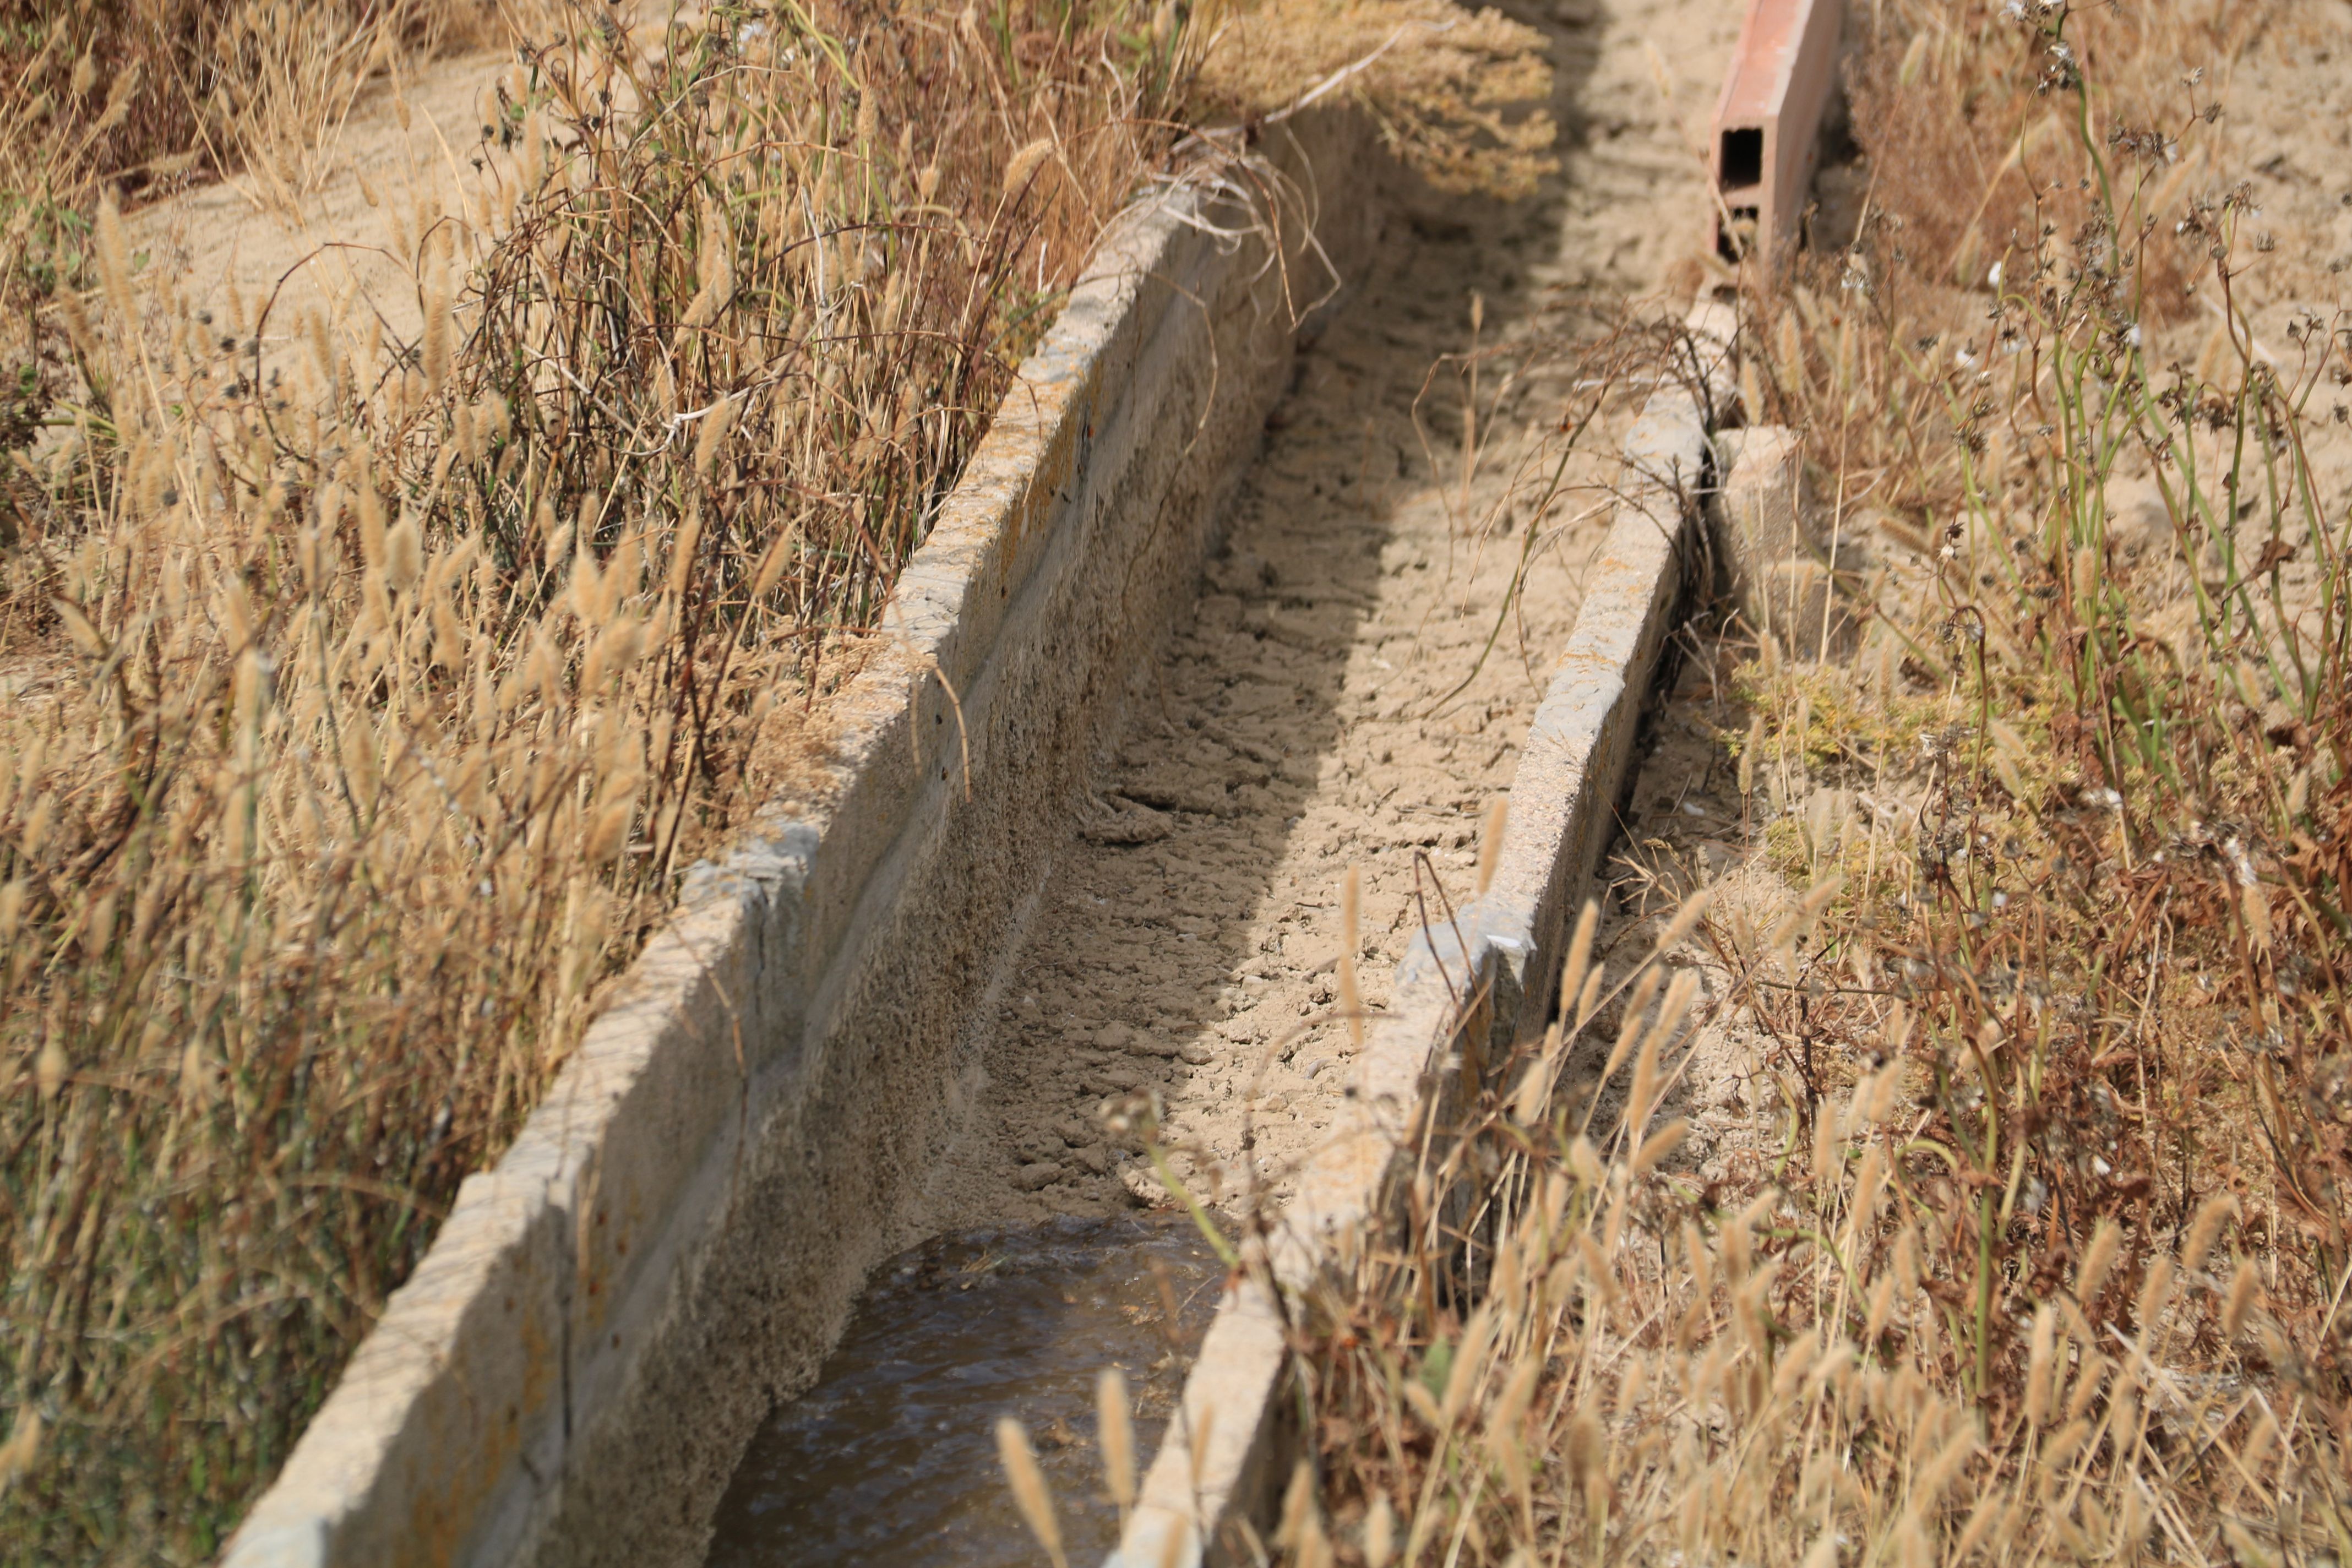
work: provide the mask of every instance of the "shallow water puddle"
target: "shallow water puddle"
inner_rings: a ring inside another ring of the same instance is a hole
[[[1117,1515],[1105,1492],[1094,1411],[1096,1377],[1112,1364],[1128,1375],[1142,1459],[1152,1454],[1219,1294],[1223,1268],[1190,1223],[1165,1215],[1072,1220],[962,1232],[909,1249],[879,1270],[814,1388],[775,1412],[752,1442],[718,1510],[710,1568],[797,1568],[890,1561],[920,1552],[924,1562],[985,1567],[1037,1563],[1040,1552],[1013,1508],[996,1458],[993,1424],[1009,1412],[1027,1426],[1053,1488],[1071,1559],[1098,1558],[1116,1545]]]

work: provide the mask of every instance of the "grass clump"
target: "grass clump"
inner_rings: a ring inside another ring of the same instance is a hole
[[[1552,77],[1542,34],[1490,8],[1472,12],[1447,0],[1272,0],[1212,6],[1194,24],[1207,40],[1193,96],[1202,111],[1257,121],[1280,118],[1329,96],[1370,114],[1389,149],[1440,189],[1523,197],[1557,164],[1551,152],[1557,131],[1547,106]]]
[[[2337,484],[2335,387],[2352,381],[2345,320],[2314,309],[2256,310],[2246,282],[2278,243],[2214,144],[2211,88],[2280,8],[1981,6],[1894,0],[1872,13],[1854,116],[1875,184],[1854,242],[1748,294],[1742,400],[1752,420],[1794,426],[1822,480],[1822,534],[1878,555],[1854,652],[1822,662],[1765,645],[1738,676],[1752,723],[1731,749],[1766,865],[1804,892],[1788,920],[1760,931],[1736,910],[1707,918],[1706,959],[1761,1034],[1756,1142],[1703,1171],[1677,1164],[1672,1086],[1690,1049],[1655,960],[1612,981],[1628,1016],[1598,1095],[1489,1102],[1424,1169],[1402,1247],[1372,1251],[1346,1286],[1307,1304],[1298,1364],[1318,1414],[1276,1555],[1288,1563],[2306,1563],[2338,1562],[2352,1544],[2344,1283],[2352,1270],[2352,1052],[2346,836],[2352,828],[2352,508]]]
[[[5,456],[9,525],[0,556],[0,1058],[15,1079],[0,1119],[7,1284],[0,1298],[0,1400],[14,1425],[0,1472],[0,1541],[13,1561],[192,1561],[208,1555],[273,1470],[471,1171],[496,1156],[586,1026],[598,987],[664,910],[683,865],[730,826],[783,766],[782,731],[855,664],[880,603],[1095,236],[1162,157],[1181,38],[1141,10],[1013,5],[975,20],[857,0],[805,9],[727,6],[633,39],[597,5],[562,9],[520,45],[465,215],[383,202],[384,241],[414,274],[423,327],[404,342],[364,309],[287,310],[262,297],[208,310],[129,253],[112,199],[88,216],[88,244],[50,253]]]
[[[2326,1410],[2248,1376],[2292,1342],[2296,1309],[2272,1291],[2227,1196],[2208,1197],[2159,1253],[2143,1249],[2113,1217],[2085,1224],[2082,1252],[2001,1291],[2001,1350],[1983,1359],[1969,1302],[1977,1250],[1951,1234],[1958,1158],[1922,1120],[1912,1058],[1924,1021],[1896,1009],[1879,1042],[1888,1060],[1799,1123],[1751,1181],[1713,1186],[1671,1170],[1683,1127],[1657,1109],[1675,1071],[1673,1031],[1654,1025],[1621,1071],[1625,1116],[1607,1137],[1588,1136],[1572,1114],[1526,1124],[1497,1106],[1473,1119],[1461,1153],[1430,1168],[1434,1191],[1499,1158],[1465,1231],[1421,1214],[1407,1247],[1367,1261],[1345,1306],[1324,1302],[1304,1341],[1322,1415],[1278,1543],[1288,1563],[1770,1562],[2309,1561],[2340,1537],[2340,1440]]]

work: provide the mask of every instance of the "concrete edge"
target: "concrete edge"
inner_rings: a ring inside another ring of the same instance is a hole
[[[897,641],[842,693],[845,732],[829,799],[814,809],[768,811],[735,852],[689,872],[675,915],[644,949],[504,1158],[464,1182],[453,1212],[223,1552],[229,1568],[588,1560],[629,1547],[578,1548],[581,1493],[596,1489],[581,1446],[617,1404],[642,1398],[647,1364],[704,1331],[689,1310],[718,1237],[738,1218],[753,1145],[792,1113],[829,1041],[890,1015],[874,997],[872,948],[891,943],[920,903],[946,879],[961,897],[992,897],[1018,877],[975,878],[961,861],[940,868],[962,715],[1001,674],[1000,646],[1045,599],[1099,586],[1072,564],[1109,531],[1128,557],[1181,573],[1232,455],[1131,456],[1194,412],[1160,385],[1205,382],[1223,426],[1254,433],[1285,378],[1212,371],[1224,336],[1246,346],[1288,341],[1252,290],[1265,246],[1217,238],[1236,229],[1232,195],[1166,190],[1113,226],[1045,341],[1030,358],[890,602]],[[1071,765],[1073,720],[1034,753],[999,742],[996,786],[1054,794]],[[1088,720],[1114,700],[1127,642],[1106,633],[1087,646]],[[1325,132],[1317,146],[1360,162],[1359,132]],[[1120,473],[1098,479],[1097,443]],[[1286,156],[1316,174],[1295,139]],[[1137,494],[1134,469],[1160,488]],[[933,1015],[970,1005],[948,995]]]
[[[1290,1311],[1307,1287],[1356,1255],[1370,1231],[1391,1221],[1396,1192],[1423,1132],[1439,1136],[1475,1096],[1493,1063],[1542,1030],[1555,1000],[1569,901],[1591,877],[1610,836],[1654,674],[1704,547],[1702,498],[1715,478],[1708,433],[1731,396],[1736,310],[1709,301],[1692,310],[1678,342],[1683,374],[1651,398],[1622,449],[1618,505],[1574,626],[1532,724],[1509,794],[1508,826],[1490,889],[1448,927],[1424,930],[1397,969],[1391,1007],[1373,1024],[1344,1109],[1252,1268],[1222,1300],[1108,1568],[1182,1568],[1256,1563],[1251,1532],[1263,1533],[1297,1457],[1299,1416],[1287,1376]]]

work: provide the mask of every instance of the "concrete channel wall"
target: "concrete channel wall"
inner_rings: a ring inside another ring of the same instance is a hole
[[[700,1560],[711,1507],[772,1400],[810,1381],[951,1127],[961,1041],[1069,823],[1071,804],[1135,668],[1189,600],[1220,510],[1287,382],[1300,316],[1372,242],[1371,143],[1354,118],[1318,110],[1266,133],[1256,166],[1217,186],[1170,192],[1118,222],[1033,358],[884,614],[894,641],[838,698],[844,732],[821,805],[769,810],[735,852],[688,875],[676,917],[648,945],[505,1158],[464,1184],[455,1209],[226,1553],[230,1568],[471,1564],[662,1564]]]
[[[1343,1110],[1254,1265],[1221,1302],[1109,1568],[1193,1568],[1255,1563],[1299,1448],[1300,1391],[1289,1377],[1289,1321],[1304,1294],[1396,1216],[1402,1188],[1432,1140],[1442,1141],[1476,1097],[1493,1066],[1544,1031],[1553,1008],[1568,922],[1606,847],[1666,638],[1691,587],[1711,575],[1703,526],[1716,472],[1709,435],[1733,387],[1736,314],[1729,305],[1700,303],[1678,337],[1676,375],[1650,399],[1622,448],[1612,530],[1589,572],[1577,620],[1532,723],[1509,793],[1506,833],[1490,887],[1450,925],[1423,931],[1397,969],[1390,1009],[1372,1023]]]

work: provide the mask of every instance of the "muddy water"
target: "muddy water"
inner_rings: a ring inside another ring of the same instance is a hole
[[[1040,1555],[1002,1483],[992,1432],[997,1417],[1011,1413],[1031,1432],[1060,1509],[1066,1541],[1075,1560],[1097,1559],[1115,1544],[1118,1518],[1106,1495],[1096,1437],[1095,1382],[1105,1366],[1126,1373],[1144,1455],[1152,1451],[1220,1291],[1224,1271],[1196,1228],[1171,1215],[1140,1215],[971,1231],[937,1239],[904,1253],[879,1270],[845,1338],[809,1394],[780,1409],[754,1440],[719,1511],[710,1568],[825,1568],[829,1565],[916,1561],[971,1565],[1034,1564]]]

